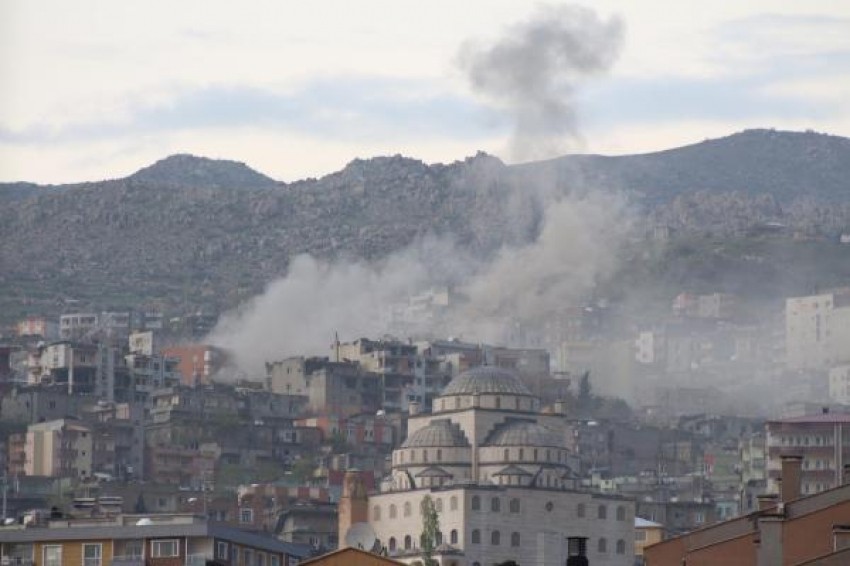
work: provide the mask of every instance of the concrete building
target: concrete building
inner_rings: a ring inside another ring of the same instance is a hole
[[[45,317],[39,316],[31,316],[18,322],[16,326],[16,332],[19,337],[40,337],[45,340],[57,340],[59,337],[59,326],[56,322],[49,320]]]
[[[567,429],[564,415],[540,413],[540,401],[525,387],[514,372],[484,365],[457,376],[442,392],[431,413],[410,414],[407,439],[392,455],[392,474],[382,483],[380,492],[368,497],[368,519],[381,545],[393,557],[408,563],[421,558],[419,536],[423,523],[418,509],[426,494],[434,500],[439,517],[441,533],[437,541],[456,566],[477,566],[511,560],[533,564],[565,564],[568,555],[567,537],[588,537],[590,563],[596,565],[632,565],[634,558],[634,504],[630,499],[580,490],[570,466],[571,454],[567,447]],[[345,536],[341,522],[340,538]]]
[[[850,364],[846,364],[831,368],[829,371],[829,397],[833,402],[846,405],[850,405]]]
[[[812,296],[788,298],[786,302],[786,362],[788,369],[796,370],[813,369],[824,369],[850,362],[850,289],[843,289],[835,292]]]
[[[850,414],[840,414],[829,412],[823,412],[819,414],[775,420],[766,422],[767,472],[767,489],[769,493],[779,492],[778,483],[782,470],[782,457],[789,454],[799,455],[802,459],[801,493],[805,496],[834,488],[842,484],[844,465],[850,463]]]
[[[207,385],[211,382],[212,378],[220,369],[226,365],[228,358],[224,350],[215,346],[204,344],[186,344],[163,348],[161,353],[164,357],[177,360],[176,371],[181,377],[182,383],[189,386],[200,385]]]
[[[90,477],[92,473],[94,447],[91,428],[76,420],[61,419],[52,421],[30,425],[27,430],[25,452],[25,474],[30,476],[71,477],[83,479]]]
[[[664,537],[664,525],[639,517],[635,517],[635,556],[640,563],[642,563],[644,554],[644,549],[648,546],[661,542]]]

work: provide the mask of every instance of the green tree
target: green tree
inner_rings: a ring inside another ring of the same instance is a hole
[[[423,522],[423,530],[421,536],[421,544],[423,560],[423,566],[438,566],[438,562],[433,558],[433,554],[436,547],[437,538],[439,531],[439,516],[434,502],[429,495],[425,495],[422,500],[420,505],[420,509]]]

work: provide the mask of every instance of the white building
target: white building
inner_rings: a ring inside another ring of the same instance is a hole
[[[566,564],[568,537],[586,537],[590,563],[595,565],[626,566],[634,563],[634,503],[626,498],[580,490],[570,467],[574,457],[567,448],[567,429],[564,415],[540,413],[540,403],[511,371],[485,365],[463,373],[453,379],[434,402],[432,413],[410,415],[407,440],[393,453],[391,476],[383,480],[380,493],[369,496],[368,519],[381,545],[395,558],[410,562],[421,558],[419,537],[422,531],[421,502],[426,494],[434,500],[439,515],[441,563],[462,566],[479,566],[514,560],[524,565]]]
[[[839,292],[810,296],[789,298],[786,302],[786,362],[789,369],[822,369],[850,361],[850,292],[843,290]]]
[[[846,405],[850,405],[850,365],[840,365],[829,370],[829,395],[830,399],[838,403]]]

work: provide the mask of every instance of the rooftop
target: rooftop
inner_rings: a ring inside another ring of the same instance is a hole
[[[440,396],[484,394],[504,394],[532,396],[530,390],[523,384],[515,373],[502,368],[491,366],[478,366],[462,373],[452,380],[442,392]]]

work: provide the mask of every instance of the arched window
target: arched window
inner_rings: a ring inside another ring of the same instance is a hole
[[[619,506],[617,507],[616,516],[618,521],[625,521],[626,519],[626,510],[624,506]]]
[[[455,409],[459,409],[460,407],[460,397],[455,397]]]
[[[538,449],[535,448],[533,451],[533,457],[534,461],[537,461],[538,459]]]
[[[546,452],[546,460],[549,461],[551,460],[551,453],[550,449],[547,449]]]
[[[435,509],[438,513],[443,511],[443,504],[442,499],[438,498],[435,501]]]
[[[412,546],[412,539],[410,535],[406,535],[404,541],[404,548],[409,550]]]
[[[598,508],[598,519],[606,519],[607,517],[607,507],[604,505],[599,505]]]
[[[510,461],[509,453],[509,449],[504,449],[503,460],[506,461]]]
[[[520,501],[518,498],[514,498],[510,500],[509,507],[509,511],[512,513],[519,513],[520,511]]]
[[[617,541],[616,548],[616,553],[619,554],[625,554],[625,549],[626,547],[625,542],[622,538]]]
[[[497,497],[493,497],[491,500],[491,511],[495,512],[499,512],[500,510],[500,499]]]
[[[390,504],[389,509],[389,519],[393,519],[397,517],[397,509],[395,504]]]
[[[404,517],[406,517],[410,516],[412,511],[412,507],[410,502],[405,502],[404,505],[403,509],[403,513]]]
[[[454,511],[457,510],[457,497],[455,496],[451,496],[450,501],[450,510]]]
[[[450,544],[454,544],[453,545],[458,543],[458,532],[455,528],[450,533]]]
[[[498,546],[500,543],[500,533],[497,529],[491,533],[491,544],[494,546]]]
[[[478,529],[474,529],[471,534],[471,542],[474,544],[480,544],[480,532]]]
[[[607,551],[607,540],[603,537],[598,540],[597,549],[598,553],[606,553]]]
[[[442,461],[442,451],[441,449],[437,449],[436,454],[436,459],[439,463],[440,462]]]
[[[391,552],[396,550],[397,544],[395,537],[391,537],[388,544],[388,548]]]
[[[404,463],[404,453],[403,451],[399,451],[399,461],[400,463]]]
[[[471,500],[471,510],[476,511],[480,510],[480,498],[478,495],[474,495]]]
[[[516,532],[513,532],[511,536],[511,546],[514,547],[518,547],[522,544],[521,543],[520,533]]]
[[[524,458],[524,450],[525,449],[521,448],[519,450],[519,460],[523,460]]]
[[[501,397],[497,396],[495,399],[495,407],[496,409],[500,409],[501,407]]]
[[[520,410],[520,399],[519,397],[515,397],[515,408],[517,411]]]
[[[443,542],[443,535],[441,531],[437,531],[435,535],[435,541],[437,546],[441,545]]]
[[[377,521],[381,519],[380,506],[376,505],[373,508],[373,519]]]
[[[423,448],[422,454],[423,452],[423,462],[428,462],[428,451],[424,449]]]
[[[586,512],[585,510],[586,508],[584,503],[579,503],[577,509],[577,515],[580,519],[581,518],[585,517]]]
[[[411,462],[415,462],[416,460],[416,454],[415,450],[411,450],[410,455],[410,460]]]

